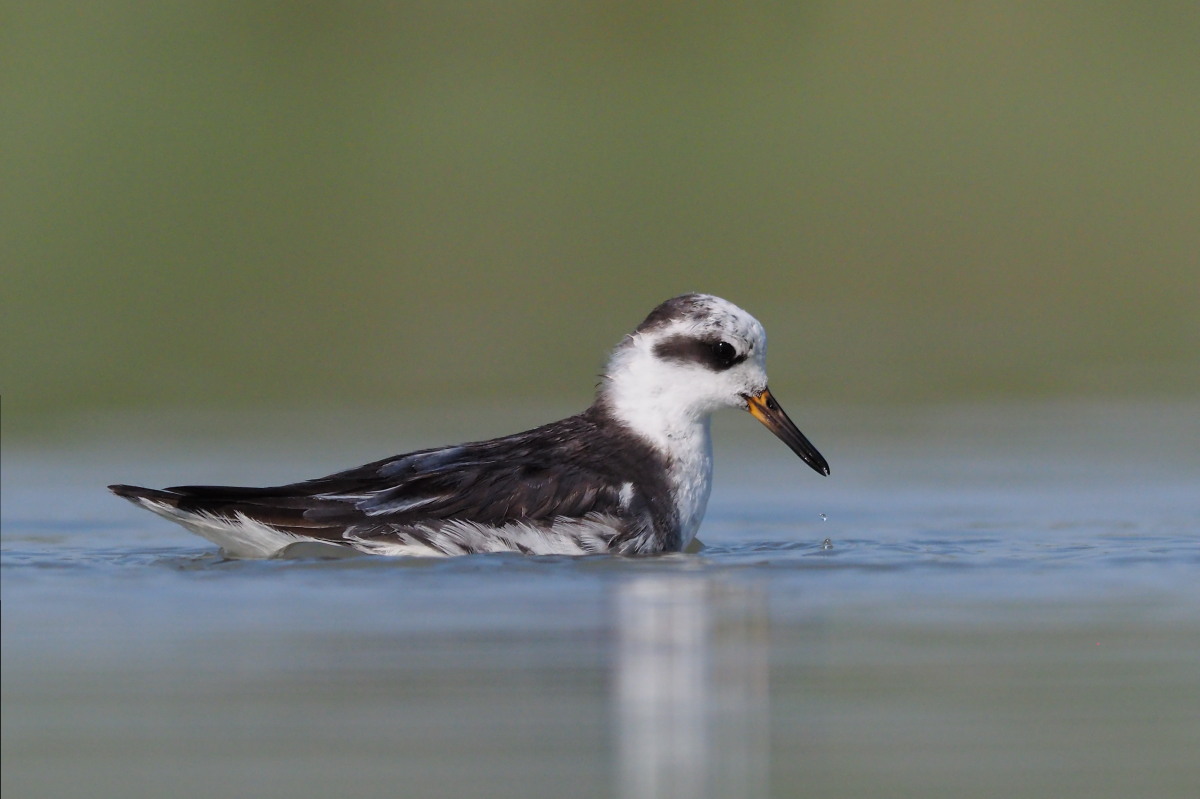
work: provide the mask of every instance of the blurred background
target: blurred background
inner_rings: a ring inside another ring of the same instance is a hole
[[[1194,2],[892,3],[467,2],[62,3],[6,2],[0,21],[0,268],[4,272],[0,341],[5,431],[38,434],[98,412],[236,408],[401,407],[449,401],[586,405],[608,350],[660,300],[692,289],[723,295],[759,316],[772,336],[771,381],[785,404],[1061,396],[1196,396],[1200,386],[1200,10]]]
[[[722,796],[1196,796],[1200,459],[1200,4],[1192,0],[1064,0],[1052,3],[934,2],[249,2],[8,0],[0,5],[0,389],[3,401],[2,757],[4,797],[382,796],[647,797],[660,782],[691,798],[707,774]],[[822,480],[741,414],[716,419],[717,473],[699,557],[534,559],[516,557],[239,561],[104,492],[108,482],[278,484],[427,445],[502,435],[585,406],[610,349],[661,300],[689,290],[721,294],[756,315],[769,331],[771,388],[833,465]]]

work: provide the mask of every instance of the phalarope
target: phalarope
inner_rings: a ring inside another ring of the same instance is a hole
[[[161,490],[125,485],[109,486],[111,491],[217,544],[231,557],[269,557],[298,542],[322,542],[376,554],[443,556],[502,551],[576,555],[606,552],[633,555],[681,551],[693,540],[705,512],[712,479],[711,413],[726,406],[748,410],[818,473],[829,475],[828,462],[796,427],[768,390],[765,368],[766,336],[762,325],[743,309],[713,295],[687,294],[663,302],[614,349],[591,407],[577,415],[506,437],[403,454],[316,479],[273,487],[179,486]]]

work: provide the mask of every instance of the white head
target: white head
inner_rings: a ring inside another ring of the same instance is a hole
[[[751,412],[817,471],[828,475],[828,464],[792,423],[768,391],[765,364],[767,339],[762,325],[746,311],[721,298],[703,294],[685,294],[660,304],[613,352],[600,389],[600,399],[619,420],[668,451],[672,439],[691,438],[697,426],[706,427],[712,412],[723,407],[741,408]]]

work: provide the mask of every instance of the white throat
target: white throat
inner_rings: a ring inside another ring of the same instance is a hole
[[[693,540],[704,514],[711,489],[713,460],[710,425],[712,405],[696,396],[694,386],[689,387],[689,381],[664,379],[664,363],[639,351],[638,342],[632,342],[614,355],[601,390],[606,404],[615,419],[645,440],[662,455],[667,464],[669,485],[673,493],[684,548]]]

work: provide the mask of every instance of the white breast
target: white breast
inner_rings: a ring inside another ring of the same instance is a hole
[[[694,538],[704,516],[711,489],[713,458],[709,420],[706,418],[682,429],[676,428],[669,437],[659,442],[662,447],[668,463],[668,483],[672,492],[677,516],[680,525],[681,547],[685,548]]]

